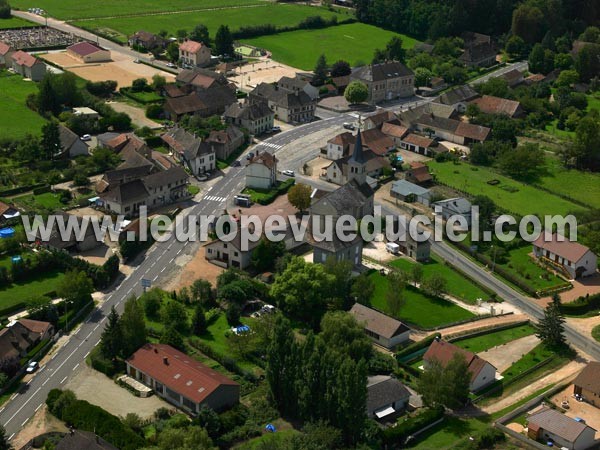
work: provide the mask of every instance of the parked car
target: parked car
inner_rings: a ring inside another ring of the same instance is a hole
[[[39,366],[38,362],[34,361],[33,361],[29,363],[26,369],[26,373],[33,373],[37,370]]]
[[[133,62],[136,64],[140,64],[142,62],[138,59],[135,59]]]
[[[350,130],[354,130],[355,128],[354,124],[347,122],[345,123],[343,123],[343,128],[346,129]]]
[[[281,131],[281,127],[279,126],[276,126],[272,127],[271,131],[274,132],[279,132]]]
[[[207,181],[209,177],[208,176],[207,174],[200,174],[196,177],[198,181]]]
[[[246,207],[250,207],[252,204],[252,202],[249,196],[244,194],[234,195],[234,204],[238,206]]]
[[[250,152],[246,157],[247,160],[249,160],[253,158],[254,157],[254,153],[252,152]]]
[[[90,141],[91,139],[91,135],[87,134],[83,134],[85,135],[81,136],[81,140],[84,141]]]
[[[175,68],[177,67],[174,63],[170,62],[169,62],[165,65],[170,68]]]
[[[281,174],[291,177],[295,177],[295,174],[293,170],[285,170],[281,172],[283,173]]]
[[[231,165],[233,167],[237,167],[241,166],[241,164],[239,160],[235,160]]]

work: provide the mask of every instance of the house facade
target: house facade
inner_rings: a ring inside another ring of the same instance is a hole
[[[257,102],[252,104],[248,103],[243,104],[235,103],[229,106],[225,111],[223,115],[225,122],[247,130],[252,135],[259,135],[273,129],[275,113],[269,107],[267,102]]]
[[[434,146],[435,148],[436,143],[433,139],[413,133],[407,133],[400,141],[399,147],[402,149],[426,156],[431,157],[435,156]]]
[[[134,46],[141,47],[149,51],[158,48],[165,48],[167,43],[165,39],[158,35],[145,31],[140,30],[129,37],[128,43],[132,47]]]
[[[546,443],[552,440],[554,447],[572,450],[583,450],[593,447],[597,442],[595,439],[596,430],[583,422],[567,416],[556,410],[544,406],[530,414],[527,418],[527,436],[536,441]]]
[[[533,243],[533,253],[536,258],[559,268],[567,275],[573,279],[594,275],[597,270],[597,256],[587,247],[581,244],[567,240],[567,238],[554,233],[543,232]]]
[[[313,120],[317,102],[302,90],[298,91],[293,91],[271,84],[265,83],[261,83],[249,93],[248,100],[250,104],[266,101],[278,120],[289,123],[307,123]]]
[[[258,152],[250,161],[246,168],[246,173],[245,177],[246,183],[246,187],[256,189],[269,189],[275,185],[277,180],[277,158],[273,155],[264,151],[262,152]]]
[[[448,220],[452,216],[462,216],[470,226],[472,214],[471,215],[472,204],[466,199],[462,197],[457,197],[438,201],[432,204],[435,212],[439,209],[439,213],[444,220]]]
[[[367,383],[367,417],[374,419],[382,419],[393,414],[404,411],[408,407],[411,393],[398,379],[385,375],[368,376]]]
[[[75,156],[89,155],[89,149],[85,142],[82,141],[80,137],[68,128],[62,125],[59,125],[59,129],[60,141],[62,149],[62,154],[67,157],[72,158],[77,157]]]
[[[358,323],[364,327],[365,332],[373,342],[387,349],[393,349],[398,346],[408,342],[410,335],[410,330],[406,325],[399,321],[376,310],[355,302],[349,313],[354,317]]]
[[[159,396],[186,412],[194,416],[198,414],[202,406],[206,406],[216,411],[221,411],[239,404],[240,386],[232,380],[202,364],[185,354],[168,345],[160,344],[145,344],[132,355],[126,362],[127,375],[149,387]]]
[[[8,68],[12,67],[12,55],[14,51],[11,46],[0,41],[0,68]]]
[[[205,258],[210,262],[224,268],[231,268],[246,269],[251,265],[252,259],[252,252],[259,242],[248,242],[247,248],[243,247],[241,241],[241,231],[225,239],[216,239],[204,245],[205,253]]]
[[[354,70],[350,76],[351,81],[361,81],[367,86],[369,95],[367,101],[372,104],[393,100],[399,98],[404,98],[413,96],[415,91],[414,82],[414,73],[410,69],[400,62],[384,62],[386,63],[374,64],[360,67]]]
[[[46,65],[42,61],[27,53],[21,50],[20,50],[13,53],[10,58],[12,61],[12,67],[14,71],[23,77],[31,79],[33,81],[41,81],[46,73]]]
[[[590,361],[582,371],[578,375],[573,382],[574,390],[574,395],[579,395],[587,402],[600,409],[600,362]]]
[[[78,61],[84,63],[93,63],[106,62],[111,60],[111,55],[110,51],[90,42],[84,41],[85,42],[80,42],[67,47],[67,54]]]
[[[245,135],[237,126],[231,125],[224,130],[212,130],[206,139],[206,143],[210,145],[214,150],[218,159],[225,160],[242,145],[245,143]]]
[[[0,359],[5,360],[19,359],[23,357],[27,356],[28,351],[35,347],[38,343],[51,338],[54,334],[54,328],[52,324],[46,322],[28,319],[20,319],[15,322],[10,323],[0,331]]]
[[[203,43],[190,40],[188,40],[179,45],[179,61],[185,66],[200,67],[204,67],[210,64],[211,58],[211,53],[210,48]]]

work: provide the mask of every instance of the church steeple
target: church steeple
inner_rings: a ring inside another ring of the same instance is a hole
[[[348,161],[348,181],[356,179],[359,184],[362,184],[366,182],[366,166],[367,162],[365,158],[362,143],[361,129],[362,127],[362,119],[359,118],[358,130],[352,155]]]

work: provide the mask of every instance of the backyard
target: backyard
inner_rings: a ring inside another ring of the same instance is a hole
[[[26,209],[33,209],[42,208],[50,210],[55,210],[60,209],[65,206],[60,200],[61,196],[55,193],[49,192],[38,195],[28,194],[21,196],[15,197],[11,200]]]
[[[405,301],[401,308],[397,318],[421,328],[432,328],[456,322],[470,319],[476,317],[472,313],[450,302],[440,298],[430,296],[411,286],[407,286],[404,292]],[[377,309],[390,314],[388,305],[386,299],[386,295],[388,288],[388,279],[377,271],[373,271],[369,276],[375,285],[375,290],[371,302],[372,306]]]
[[[488,197],[501,209],[507,212],[523,216],[530,214],[541,216],[552,214],[565,215],[571,212],[580,211],[585,208],[572,202],[538,188],[524,184],[499,174],[491,169],[460,162],[442,162],[430,161],[428,164],[437,181],[450,187],[474,196],[482,194]],[[564,186],[573,186],[573,181],[569,180]],[[497,184],[492,185],[487,182],[498,180]]]
[[[482,287],[464,276],[455,270],[450,266],[443,263],[437,257],[432,256],[428,262],[422,263],[424,279],[435,273],[439,274],[446,280],[448,293],[450,295],[471,304],[476,304],[478,299],[487,300],[490,295],[484,291]],[[405,258],[400,258],[391,262],[390,265],[404,271],[409,272],[417,263]]]
[[[251,7],[235,8],[226,8],[221,4],[219,9],[181,14],[140,15],[133,17],[126,16],[113,18],[86,20],[76,21],[74,25],[93,31],[97,29],[117,31],[121,36],[117,39],[123,42],[127,42],[127,37],[141,29],[151,32],[157,33],[164,29],[173,36],[178,30],[185,29],[190,31],[198,24],[204,24],[208,28],[212,39],[220,25],[228,25],[233,32],[243,26],[254,26],[268,23],[277,26],[295,26],[307,17],[319,15],[326,19],[335,16],[340,20],[351,17],[346,14],[342,14],[322,8],[313,7],[302,5],[276,4],[268,4],[262,3]],[[122,11],[122,6],[117,7]]]
[[[35,83],[30,81],[24,81],[21,76],[9,73],[5,71],[0,71],[0,104],[2,104],[2,108],[0,108],[0,123],[11,126],[0,126],[0,140],[7,139],[20,139],[28,134],[41,135],[41,127],[46,121],[35,112],[29,109],[26,105],[26,98],[31,94],[37,92],[37,87]]]
[[[418,41],[405,35],[401,35],[362,23],[353,23],[316,30],[300,30],[243,40],[244,43],[269,50],[276,61],[305,70],[312,70],[320,53],[324,54],[330,63],[340,59],[346,60],[353,66],[369,63],[373,57],[373,53],[376,48],[384,48],[387,42],[394,36],[401,36],[405,49],[411,49]],[[314,51],[302,51],[306,49],[314,49]]]
[[[30,299],[54,293],[54,292],[64,277],[64,273],[53,271],[54,272],[41,273],[36,276],[32,276],[25,282],[13,283],[6,287],[0,289],[0,313],[5,314],[21,307]]]
[[[452,342],[459,347],[474,353],[478,353],[483,352],[493,347],[502,345],[520,338],[531,335],[535,332],[534,328],[529,324],[525,324],[519,326],[492,332],[482,335],[481,335]]]

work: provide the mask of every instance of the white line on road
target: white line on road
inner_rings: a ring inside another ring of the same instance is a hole
[[[64,382],[65,380],[66,382],[67,376],[66,376],[61,380],[60,384],[63,384]]]
[[[95,346],[97,346],[101,341],[101,339],[100,339],[96,342]]]
[[[31,400],[41,389],[41,387],[39,387],[21,406],[5,423],[4,426],[6,427],[12,420],[15,416],[21,412],[21,411]]]
[[[175,258],[171,258],[169,262],[170,264],[173,263],[174,259]]]
[[[90,352],[89,350],[84,356],[83,358],[84,360],[89,356]]]
[[[15,433],[12,433],[9,437],[8,439],[9,441],[12,440],[13,436],[14,438]]]
[[[154,281],[156,281],[158,277],[158,275],[154,277],[153,280]]]
[[[35,409],[35,413],[36,412],[41,408],[43,404],[42,404],[38,405],[39,406]]]
[[[12,400],[17,396],[20,394],[17,393],[13,394],[10,398],[10,400]]]
[[[72,371],[74,371],[79,367],[79,363],[78,363],[73,367]]]
[[[163,267],[160,272],[163,273],[161,272],[165,272],[163,271],[167,268],[165,267]]]
[[[21,425],[22,428],[25,424],[26,424],[29,419],[28,417]]]
[[[49,380],[50,378],[46,379],[42,384],[42,386],[45,386]]]

